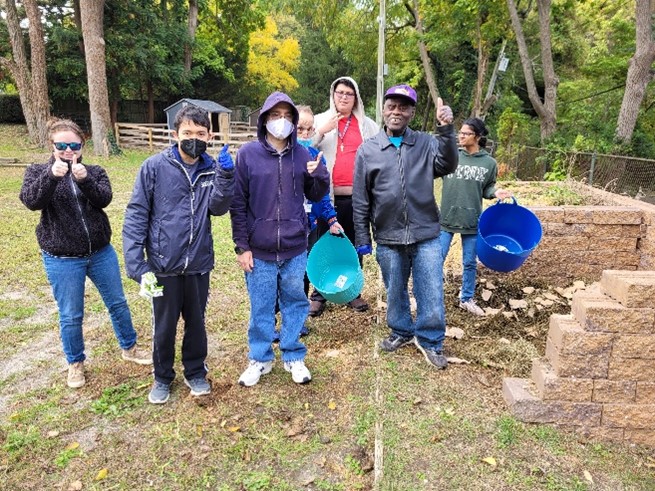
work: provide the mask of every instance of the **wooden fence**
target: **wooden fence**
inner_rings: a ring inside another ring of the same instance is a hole
[[[172,130],[168,129],[166,124],[147,124],[115,123],[115,129],[116,141],[118,146],[128,148],[146,148],[152,152],[160,150],[172,144],[174,140],[172,136]],[[215,133],[213,138],[208,147],[211,152],[219,151],[226,143],[230,145],[231,152],[236,152],[240,146],[249,141],[256,139],[256,129],[248,126],[242,123],[232,123],[229,133]]]

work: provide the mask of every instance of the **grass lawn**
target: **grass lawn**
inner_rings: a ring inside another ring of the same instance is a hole
[[[447,354],[468,360],[470,364],[451,364],[445,372],[434,371],[412,346],[390,355],[376,349],[385,334],[384,297],[375,260],[367,257],[364,295],[373,308],[363,315],[332,304],[320,318],[307,320],[312,333],[305,338],[313,381],[305,386],[295,385],[280,363],[253,388],[242,388],[236,381],[246,365],[248,302],[242,273],[235,262],[228,217],[214,218],[216,263],[207,314],[209,376],[214,387],[211,396],[192,399],[182,381],[180,360],[170,402],[156,407],[146,401],[152,379],[150,369],[122,362],[106,311],[94,287],[87,288],[85,326],[87,385],[78,391],[65,386],[66,366],[59,341],[57,311],[42,267],[34,231],[40,214],[28,210],[17,200],[24,168],[0,167],[0,484],[0,490],[110,490],[233,490],[237,491],[354,490],[655,490],[655,454],[649,448],[584,442],[551,426],[522,424],[508,413],[501,396],[502,376],[526,376],[533,356],[542,355],[549,314],[571,310],[565,300],[529,316],[475,318],[457,308],[458,279],[449,273],[446,291],[448,325],[464,329],[464,339],[446,341]],[[120,252],[123,215],[138,165],[148,155],[128,150],[121,156],[101,160],[85,154],[86,161],[103,164],[112,182],[115,198],[107,209],[113,228],[113,246]],[[0,157],[15,157],[24,161],[43,160],[44,153],[21,143],[25,138],[22,127],[0,126]],[[124,285],[142,345],[151,340],[149,304],[138,296],[138,285],[125,277]],[[480,280],[497,284],[489,307],[502,308],[509,298],[522,298],[525,285],[548,291],[548,285],[511,284],[483,276]],[[456,271],[458,261],[449,257],[449,266]]]

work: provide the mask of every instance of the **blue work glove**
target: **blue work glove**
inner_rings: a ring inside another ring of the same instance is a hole
[[[372,253],[372,247],[369,243],[365,245],[361,245],[356,247],[356,252],[357,250],[358,255],[368,255]]]
[[[217,157],[217,160],[222,170],[229,171],[234,169],[234,163],[232,158],[228,150],[230,145],[225,144],[223,148]]]

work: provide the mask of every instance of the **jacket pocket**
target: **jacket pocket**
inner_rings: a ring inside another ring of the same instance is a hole
[[[306,242],[307,232],[306,224],[300,220],[260,220],[256,220],[252,228],[249,239],[249,243],[252,248],[274,252],[280,252],[292,249],[300,246]]]
[[[442,219],[441,223],[446,226],[453,228],[462,229],[477,230],[479,215],[477,210],[473,208],[455,207],[451,207]]]

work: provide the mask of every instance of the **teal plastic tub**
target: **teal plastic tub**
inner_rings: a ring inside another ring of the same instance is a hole
[[[310,281],[323,296],[327,300],[337,304],[345,304],[357,298],[361,292],[364,282],[364,276],[359,263],[359,259],[356,250],[348,238],[344,235],[334,236],[328,232],[323,235],[312,248],[307,261],[307,274]]]

